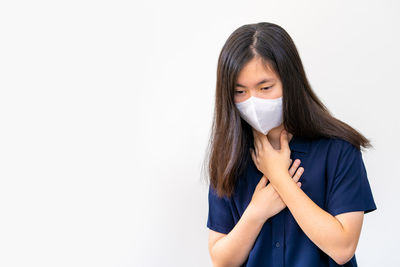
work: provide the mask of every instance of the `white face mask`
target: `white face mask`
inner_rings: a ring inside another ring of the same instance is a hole
[[[239,103],[235,103],[236,107],[237,107],[242,118],[248,123],[255,129],[265,135],[272,129],[280,125],[283,121],[282,97],[277,98],[273,99],[265,99],[252,96],[244,101]]]

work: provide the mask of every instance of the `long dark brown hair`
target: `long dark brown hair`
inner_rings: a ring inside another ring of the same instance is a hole
[[[254,58],[259,57],[265,65],[271,68],[281,80],[283,89],[283,124],[285,129],[294,135],[310,139],[321,137],[345,139],[358,149],[372,147],[369,140],[356,130],[344,122],[334,117],[313,91],[307,79],[301,60],[294,42],[286,31],[277,24],[265,22],[252,24],[246,24],[235,30],[228,38],[221,51],[218,59],[214,115],[211,130],[207,151],[206,164],[210,182],[220,197],[225,196],[229,197],[233,194],[236,182],[251,158],[249,150],[253,145],[253,136],[251,126],[241,118],[237,109],[234,104],[234,87],[239,73],[245,64]]]

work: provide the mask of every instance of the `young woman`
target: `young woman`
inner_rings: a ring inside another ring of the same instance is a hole
[[[364,214],[377,209],[375,204],[361,153],[361,147],[371,147],[370,141],[349,125],[333,117],[313,91],[307,79],[295,45],[286,31],[276,24],[263,22],[241,26],[231,34],[223,47],[218,60],[215,109],[210,145],[208,167],[210,182],[208,199],[209,209],[207,224],[209,230],[209,252],[214,266],[294,267],[357,266],[355,254],[362,226]]]

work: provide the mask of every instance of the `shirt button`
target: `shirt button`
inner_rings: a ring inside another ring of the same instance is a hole
[[[275,245],[276,247],[280,247],[280,243],[278,242],[276,242]]]

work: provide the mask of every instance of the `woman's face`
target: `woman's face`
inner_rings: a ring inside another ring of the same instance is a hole
[[[267,99],[271,99],[278,98],[282,96],[282,85],[280,80],[278,76],[268,67],[263,64],[261,58],[257,57],[258,58],[253,58],[250,62],[246,64],[239,74],[236,85],[234,95],[234,102],[237,103],[242,102],[246,100],[251,96]]]

